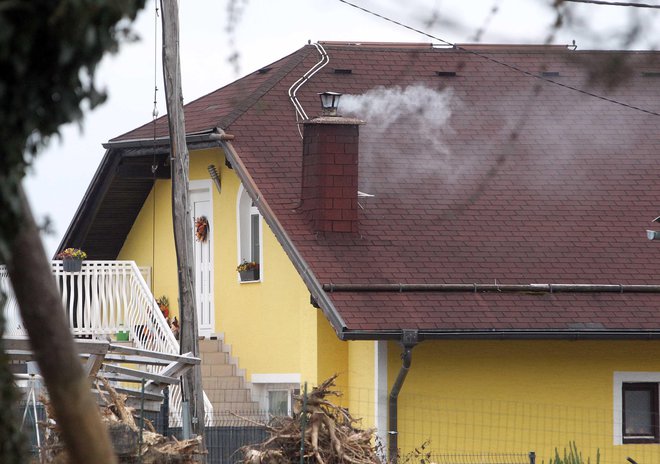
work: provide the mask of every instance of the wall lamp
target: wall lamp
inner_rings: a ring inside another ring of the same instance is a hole
[[[321,100],[322,110],[322,116],[338,116],[337,110],[338,111],[339,100],[342,94],[341,93],[333,92],[326,91],[318,94]]]
[[[221,193],[221,183],[220,176],[215,165],[212,164],[207,167],[209,173],[211,178],[215,185],[219,194]]]

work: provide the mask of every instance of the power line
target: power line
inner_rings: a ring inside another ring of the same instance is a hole
[[[601,5],[614,6],[621,6],[643,8],[660,9],[660,5],[655,5],[642,3],[624,2],[611,2],[599,0],[562,0],[565,2],[581,3]]]
[[[508,63],[499,60],[470,49],[465,48],[453,43],[413,27],[387,17],[345,0],[339,0],[340,2],[377,17],[430,38],[438,41],[444,44],[494,63],[527,76],[598,99],[647,114],[660,117],[660,113],[642,108],[597,94],[535,74]]]

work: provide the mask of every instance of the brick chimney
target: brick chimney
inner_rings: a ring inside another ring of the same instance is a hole
[[[356,119],[324,115],[303,122],[303,168],[301,204],[302,209],[308,213],[316,232],[358,233],[358,150],[359,128],[363,121]]]

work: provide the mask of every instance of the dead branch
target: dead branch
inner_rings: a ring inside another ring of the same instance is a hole
[[[355,424],[359,423],[359,419],[353,418],[347,410],[329,401],[328,397],[340,397],[341,393],[335,390],[336,374],[308,393],[306,400],[302,395],[295,396],[294,413],[293,417],[282,417],[263,425],[270,435],[263,443],[242,448],[243,456],[243,464],[280,464],[300,461],[300,441],[304,439],[304,458],[313,458],[317,464],[381,464],[376,448],[373,429],[363,430],[356,428]],[[301,429],[303,414],[306,419],[305,431]]]

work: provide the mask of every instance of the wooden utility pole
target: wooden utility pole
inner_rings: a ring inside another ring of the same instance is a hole
[[[194,356],[199,356],[198,330],[193,267],[194,259],[192,238],[192,222],[188,192],[189,168],[189,155],[186,144],[179,50],[178,0],[161,0],[163,47],[163,70],[170,138],[173,224],[178,273],[180,317],[181,322],[180,339],[181,353],[192,352]],[[191,430],[195,435],[204,436],[204,405],[200,365],[197,365],[184,376],[182,389],[184,400],[190,403]]]

